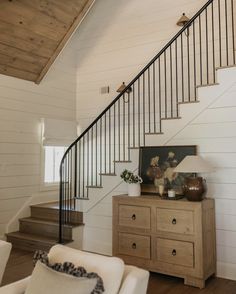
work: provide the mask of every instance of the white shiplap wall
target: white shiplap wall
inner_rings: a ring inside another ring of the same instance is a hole
[[[52,68],[40,85],[14,78],[0,75],[0,237],[4,234],[7,224],[32,194],[40,190],[40,174],[41,152],[41,131],[40,118],[46,117],[70,120],[75,120],[76,88],[76,80],[75,76],[76,68],[74,64],[75,53],[69,49],[65,49]],[[71,44],[74,43],[72,38]]]
[[[101,0],[96,2],[90,14],[80,28],[75,47],[78,65],[77,72],[77,117],[82,129],[86,127],[116,95],[116,90],[122,81],[128,82],[163,46],[173,35],[178,29],[175,24],[182,11],[191,16],[207,1],[187,1],[183,0],[173,1],[169,0],[165,1],[150,0],[146,1],[129,1]],[[235,154],[236,138],[233,134],[236,124],[235,117],[236,109],[233,91],[227,94],[199,116],[195,121],[187,125],[185,129],[169,143],[174,144],[197,144],[202,155],[206,156],[220,168],[209,178],[209,192],[216,200],[217,250],[218,275],[234,279],[236,275],[236,228],[235,224],[236,216],[236,175]],[[116,188],[85,215],[86,228],[84,237],[84,247],[89,250],[107,254],[111,252],[111,227],[112,215],[111,196],[125,192],[126,188],[122,185]],[[99,91],[101,86],[110,86],[111,92],[107,95],[101,95]]]
[[[124,0],[100,0],[96,1],[89,14],[80,27],[77,33],[76,44],[72,50],[76,50],[77,62],[77,117],[82,128],[86,127],[105,107],[117,95],[116,90],[120,85],[122,81],[129,82],[140,70],[171,38],[180,29],[175,23],[184,11],[190,17],[194,15],[206,1],[202,0],[168,0],[164,1],[150,0],[145,1],[135,0],[128,1]],[[100,95],[101,86],[110,86],[110,94]]]
[[[217,276],[232,279],[236,279],[236,207],[236,154],[235,150],[236,144],[235,128],[236,106],[235,98],[236,92],[236,68],[234,69],[224,69],[224,79],[221,83],[227,83],[227,80],[234,80],[228,87],[227,85],[224,92],[218,96],[219,89],[218,86],[202,88],[200,96],[200,102],[205,99],[208,92],[207,88],[211,88],[211,95],[214,101],[204,108],[197,114],[192,111],[192,119],[178,130],[174,121],[168,123],[168,127],[175,130],[175,134],[163,144],[168,145],[198,145],[198,153],[211,163],[214,168],[214,172],[209,175],[205,175],[208,185],[208,197],[215,198],[216,214],[216,232],[217,254]],[[123,183],[113,188],[101,201],[84,214],[85,225],[84,232],[84,249],[97,252],[104,254],[111,254],[112,250],[112,196],[127,193],[127,187]],[[138,160],[135,165],[138,166]],[[191,112],[190,107],[188,112]]]

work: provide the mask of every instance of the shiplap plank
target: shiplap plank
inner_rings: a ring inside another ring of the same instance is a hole
[[[39,134],[35,133],[12,132],[4,131],[0,131],[0,143],[27,143],[38,144],[41,142],[40,139]]]
[[[236,231],[236,215],[232,215],[224,214],[224,213],[220,211],[220,213],[216,214],[216,229],[221,230],[223,230]]]
[[[23,204],[28,198],[29,197],[24,197],[26,198],[10,199],[4,200],[0,200],[0,214],[6,210],[13,210],[18,211]]]
[[[236,127],[236,122],[229,122],[222,124],[220,123],[208,124],[188,125],[182,132],[178,134],[175,138],[179,139],[180,138],[190,138],[188,139],[197,138],[218,138],[231,137],[235,137],[236,135],[232,132]]]
[[[0,143],[0,154],[36,154],[40,154],[40,145],[38,144],[28,144],[22,143],[24,144],[10,143]]]
[[[36,165],[27,164],[29,165],[19,164],[21,165],[10,164],[8,165],[1,165],[0,168],[0,177],[19,176],[39,176],[40,174],[40,166],[35,164]]]
[[[19,176],[19,175],[17,176],[12,176],[4,177],[0,177],[0,188],[15,187],[22,185],[23,186],[30,186],[39,184],[39,179],[38,175]]]
[[[2,165],[11,164],[40,164],[40,159],[38,155],[21,154],[21,156],[13,154],[0,154],[0,161]]]
[[[10,99],[0,97],[0,100],[1,108],[22,111],[30,113],[41,114],[41,118],[42,117],[49,114],[50,115],[55,114],[65,118],[67,117],[71,117],[73,114],[73,109],[67,109],[63,107],[46,105],[36,104],[31,103],[31,107],[29,107],[29,104],[23,101],[21,101]]]
[[[29,186],[25,186],[19,185],[21,186],[16,187],[0,188],[0,199],[11,199],[20,198],[29,197],[35,192],[38,190],[38,185]]]
[[[236,232],[232,231],[224,230],[216,230],[216,237],[217,245],[233,247],[236,248]]]

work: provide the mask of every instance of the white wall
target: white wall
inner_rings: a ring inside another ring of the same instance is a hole
[[[134,76],[163,46],[173,35],[179,29],[175,24],[181,13],[185,11],[187,15],[191,16],[207,1],[187,1],[183,0],[173,1],[158,1],[154,0],[142,1],[133,0],[129,1],[101,0],[96,2],[89,15],[80,28],[75,47],[78,65],[77,72],[77,118],[83,129],[93,120],[116,95],[116,90],[122,81],[129,82]],[[234,96],[235,90],[222,97],[210,107],[205,109],[193,122],[187,124],[185,129],[172,139],[168,144],[198,144],[200,152],[220,168],[209,178],[209,194],[216,199],[217,250],[218,272],[219,276],[235,279],[236,275],[236,261],[235,256],[236,248],[236,206],[235,201],[236,183],[235,149],[236,143],[234,135],[236,106]],[[125,193],[126,189],[123,185],[116,188],[85,215],[85,224],[86,222],[84,245],[85,249],[107,254],[111,253],[111,231],[112,214],[111,195]],[[110,86],[111,92],[107,95],[101,95],[99,91],[101,86]]]
[[[118,1],[114,0],[101,0],[96,1],[89,14],[80,27],[77,33],[76,44],[72,50],[76,49],[77,63],[77,117],[82,127],[86,127],[105,107],[117,95],[116,90],[124,80],[127,84],[164,45],[180,28],[175,24],[184,11],[190,17],[194,15],[206,1],[202,0],[180,0],[176,1],[170,0],[163,1],[151,0],[144,1],[136,0],[122,0]],[[101,86],[110,86],[110,94],[101,95],[99,92]]]
[[[203,87],[199,92],[200,106],[208,100],[207,106],[202,107],[197,115],[195,112],[196,105],[188,105],[188,109],[183,110],[181,105],[180,112],[183,121],[187,113],[191,119],[183,126],[179,127],[175,121],[168,121],[168,126],[163,126],[165,133],[171,133],[174,129],[174,134],[168,138],[168,134],[163,134],[164,138],[159,140],[160,145],[198,145],[198,153],[211,163],[215,170],[212,174],[206,176],[208,187],[208,197],[215,198],[216,214],[217,271],[217,276],[231,279],[235,279],[236,275],[236,227],[235,223],[236,219],[236,156],[235,150],[236,144],[235,128],[236,106],[235,98],[236,92],[236,68],[220,70],[221,80],[219,86],[209,87]],[[84,249],[97,252],[104,254],[112,254],[112,196],[127,193],[127,187],[123,183],[117,185],[94,206],[84,214],[84,220],[86,225],[84,229]],[[138,165],[138,160],[136,160],[136,168]],[[220,89],[221,86],[226,86]]]
[[[63,53],[58,59],[55,64],[40,85],[14,78],[0,75],[0,236],[4,234],[6,225],[32,194],[39,191],[40,187],[41,134],[40,118],[46,117],[70,120],[75,120],[76,86],[74,58],[74,52],[69,49],[65,49]]]

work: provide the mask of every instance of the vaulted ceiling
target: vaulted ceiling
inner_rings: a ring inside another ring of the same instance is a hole
[[[74,31],[77,27],[92,4],[95,0],[0,0],[0,74],[3,74],[39,83],[42,79]]]

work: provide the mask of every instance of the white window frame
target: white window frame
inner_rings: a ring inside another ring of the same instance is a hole
[[[41,149],[41,172],[40,189],[42,191],[49,191],[58,190],[59,192],[59,180],[58,182],[54,182],[50,183],[51,182],[45,182],[45,163],[46,157],[45,148],[48,147],[64,147],[66,151],[67,147],[68,146],[43,146],[42,144]]]

